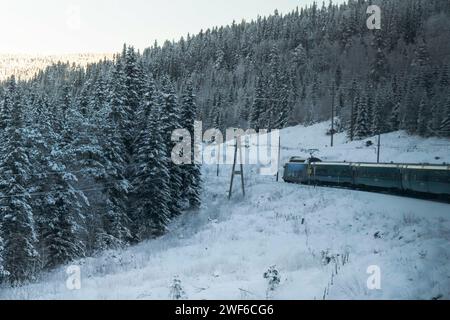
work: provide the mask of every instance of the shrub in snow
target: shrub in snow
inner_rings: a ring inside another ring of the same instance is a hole
[[[281,281],[279,272],[276,267],[277,266],[271,266],[264,274],[264,278],[267,280],[268,284],[267,293],[266,291],[267,298],[269,295],[269,293],[275,291]]]
[[[324,265],[325,266],[330,264],[333,259],[334,261],[334,255],[330,254],[329,250],[325,250],[327,251],[321,251],[321,255],[322,265]]]
[[[170,288],[170,298],[173,300],[182,300],[187,299],[186,293],[182,287],[181,281],[178,276],[175,276],[173,280],[172,284]]]

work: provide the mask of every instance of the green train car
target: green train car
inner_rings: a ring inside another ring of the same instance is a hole
[[[317,185],[338,186],[375,191],[384,191],[437,198],[450,200],[450,165],[445,164],[441,165],[422,164],[374,163],[323,162],[317,159],[309,160],[305,160],[298,158],[292,158],[285,166],[284,174],[283,178],[285,182]]]

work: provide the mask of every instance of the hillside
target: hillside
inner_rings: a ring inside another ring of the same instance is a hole
[[[82,54],[47,55],[16,54],[0,54],[0,82],[5,80],[9,77],[13,75],[18,79],[25,80],[29,80],[39,72],[47,67],[59,62],[73,64],[84,67],[91,63],[96,63],[105,58],[109,59],[113,59],[113,54],[94,54],[84,53]]]
[[[263,273],[274,264],[280,272],[281,284],[270,296],[275,299],[323,299],[326,290],[325,299],[450,299],[450,247],[450,204],[387,195],[339,189],[317,188],[275,182],[273,177],[258,176],[254,167],[246,167],[247,198],[240,197],[237,189],[232,202],[226,199],[230,168],[222,169],[220,178],[215,176],[215,168],[205,166],[203,170],[204,188],[202,196],[203,204],[199,212],[185,214],[170,225],[170,232],[161,238],[143,243],[122,251],[109,251],[97,257],[80,260],[83,287],[78,291],[68,291],[65,287],[65,267],[43,276],[38,283],[15,289],[2,289],[0,298],[49,299],[169,299],[172,278],[178,275],[188,299],[265,299],[267,286]],[[314,155],[330,160],[373,161],[376,155],[373,148],[366,148],[363,141],[347,143],[344,134],[337,134],[335,148],[329,148],[329,137],[324,134],[330,123],[321,123],[310,127],[297,126],[282,130],[283,160],[295,155],[308,155],[307,149],[319,149]],[[408,136],[404,131],[382,135],[383,146],[382,161],[423,162],[450,162],[450,141],[436,138],[428,139]],[[377,265],[381,270],[381,290],[367,290],[367,267]]]

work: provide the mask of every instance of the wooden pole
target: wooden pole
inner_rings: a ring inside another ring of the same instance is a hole
[[[242,147],[239,142],[240,161],[240,167],[241,185],[242,191],[244,198],[245,196],[245,190],[244,177],[243,164],[242,151]]]
[[[335,85],[333,84],[332,90],[332,94],[331,111],[331,147],[335,146],[334,145],[334,112],[335,114],[334,110],[335,92]]]
[[[219,177],[220,173],[220,166],[221,148],[220,143],[218,146],[217,164],[217,177]]]
[[[245,192],[244,175],[242,159],[242,149],[240,143],[236,137],[234,156],[234,160],[232,170],[230,186],[228,199],[230,200],[232,196],[232,195],[234,180],[235,175],[241,175],[241,184],[243,196],[245,197]],[[241,161],[240,167],[240,171],[236,171],[237,159],[238,150],[239,148],[240,156],[240,163]]]
[[[279,136],[278,153],[278,167],[276,181],[279,182],[279,173],[280,169],[281,153],[281,135]]]

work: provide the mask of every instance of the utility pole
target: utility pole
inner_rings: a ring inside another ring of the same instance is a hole
[[[380,156],[381,140],[381,135],[379,132],[378,136],[378,140],[377,155],[377,163],[380,163]]]
[[[278,151],[278,167],[276,181],[279,182],[279,173],[280,169],[281,153],[281,135],[279,136]]]
[[[333,82],[332,90],[332,94],[331,111],[331,147],[335,146],[334,145],[334,122],[335,112],[334,108],[335,96],[335,85]]]
[[[218,150],[217,159],[217,177],[219,177],[220,173],[220,169],[221,153],[221,146],[219,143],[218,145],[217,152]]]
[[[234,179],[235,175],[240,175],[241,177],[241,184],[243,196],[245,197],[244,175],[242,159],[242,151],[240,137],[235,139],[235,144],[234,161],[232,169],[232,173],[230,186],[228,199],[230,200],[232,195]],[[236,171],[236,170],[238,150],[239,148],[240,162],[240,171]]]

